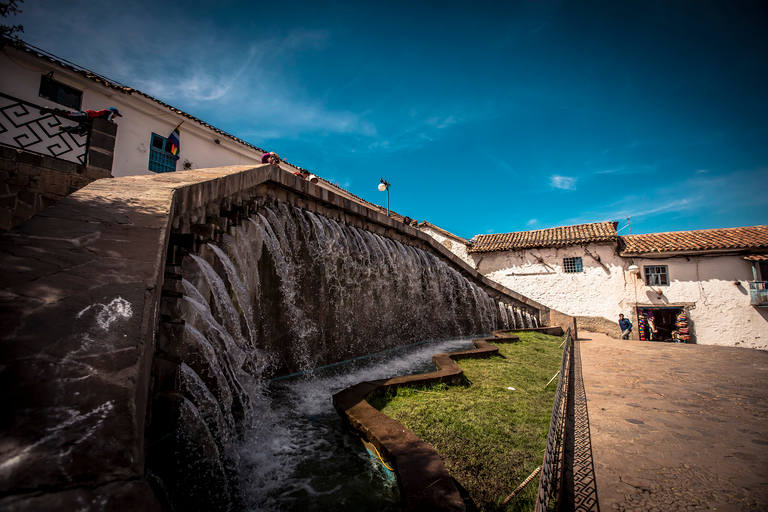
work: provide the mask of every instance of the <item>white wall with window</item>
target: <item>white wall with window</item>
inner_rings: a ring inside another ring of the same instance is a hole
[[[562,248],[542,248],[484,253],[469,253],[470,260],[477,270],[491,279],[521,294],[566,314],[577,316],[597,316],[611,318],[621,312],[614,290],[623,286],[622,260],[616,255],[614,246],[590,244],[586,246],[569,246]]]
[[[113,176],[152,174],[150,160],[155,135],[166,139],[182,120],[180,141],[181,153],[176,165],[176,170],[218,167],[232,165],[261,163],[261,151],[236,141],[176,112],[161,104],[136,92],[129,94],[90,79],[48,60],[7,45],[0,54],[0,92],[43,106],[74,110],[98,110],[111,107],[118,108],[123,117],[117,118],[118,129],[113,164]],[[170,170],[171,165],[167,163],[163,169]]]
[[[741,256],[719,255],[694,255],[663,258],[635,258],[631,260],[640,268],[640,276],[626,273],[628,286],[623,290],[622,302],[630,309],[634,304],[662,307],[688,307],[693,330],[698,344],[726,345],[768,349],[768,308],[758,308],[750,304],[749,287],[748,281],[752,279],[752,265]],[[663,284],[665,277],[668,284]]]
[[[619,256],[615,245],[589,245],[469,254],[470,263],[488,278],[543,304],[579,318],[581,327],[587,326],[606,332],[617,326],[618,314],[623,313],[634,323],[633,338],[637,339],[637,309],[658,308],[687,309],[690,315],[690,324],[696,343],[768,349],[768,307],[751,306],[749,281],[753,280],[752,263],[739,256],[717,254],[653,258],[627,258]],[[639,268],[636,274],[627,270],[633,264]],[[577,272],[579,257],[583,268]]]

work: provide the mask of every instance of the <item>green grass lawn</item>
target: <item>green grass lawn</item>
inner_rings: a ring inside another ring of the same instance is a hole
[[[559,346],[564,338],[534,333],[518,333],[520,341],[516,343],[497,343],[501,355],[486,359],[462,359],[457,362],[465,371],[464,385],[451,387],[441,384],[426,388],[407,387],[369,397],[369,402],[384,413],[398,420],[422,439],[432,444],[443,459],[450,473],[469,493],[479,510],[496,512],[500,503],[533,471],[542,463],[557,381],[544,388],[560,367],[562,350]],[[538,477],[504,509],[510,511],[534,509],[538,483]]]

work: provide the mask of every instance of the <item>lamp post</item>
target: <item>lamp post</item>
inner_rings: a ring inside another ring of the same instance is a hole
[[[389,189],[391,185],[390,183],[386,181],[382,178],[381,180],[380,178],[380,183],[378,186],[378,190],[383,192],[384,191],[388,192],[387,193],[387,216],[389,216],[390,215],[389,210]]]

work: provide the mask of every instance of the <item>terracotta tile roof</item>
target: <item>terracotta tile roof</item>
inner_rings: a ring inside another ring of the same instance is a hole
[[[744,227],[688,231],[621,236],[619,242],[620,255],[677,252],[733,250],[746,249],[768,249],[768,226],[754,226],[750,227]]]
[[[477,235],[473,240],[473,244],[467,252],[477,253],[547,247],[560,247],[590,243],[608,243],[617,241],[616,222],[601,222],[531,231],[484,235]]]
[[[756,255],[752,255],[744,256],[744,259],[750,261],[768,261],[768,254],[754,254]]]

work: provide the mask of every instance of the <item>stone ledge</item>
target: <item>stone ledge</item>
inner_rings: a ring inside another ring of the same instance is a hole
[[[435,354],[432,359],[439,370],[422,374],[362,382],[333,395],[334,407],[352,430],[358,432],[365,440],[376,448],[382,457],[392,464],[398,477],[404,511],[465,511],[467,507],[439,455],[430,444],[423,441],[397,421],[378,411],[365,400],[373,392],[396,388],[402,386],[429,385],[437,383],[459,384],[464,372],[454,360],[465,358],[483,358],[498,354],[498,347],[488,341],[516,342],[520,339],[503,331],[493,331],[494,338],[474,339],[475,349],[455,352]]]

